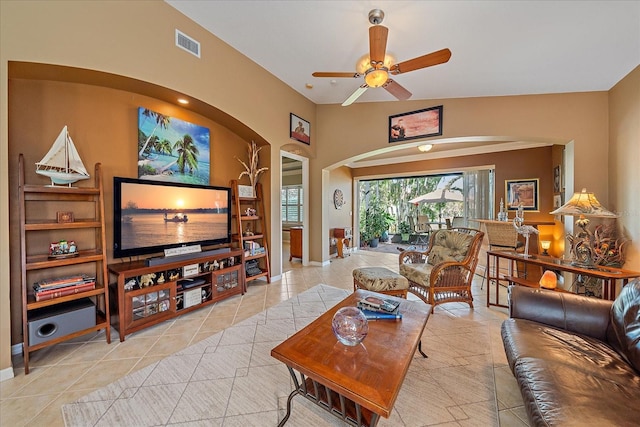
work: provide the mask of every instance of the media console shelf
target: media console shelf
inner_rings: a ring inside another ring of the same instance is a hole
[[[111,319],[120,336],[120,341],[124,341],[127,335],[164,321],[238,294],[244,294],[245,288],[243,261],[243,251],[231,248],[229,251],[211,254],[194,254],[194,258],[150,266],[143,260],[109,264],[109,273],[117,278],[116,282],[110,284],[112,298],[111,305],[113,309]]]

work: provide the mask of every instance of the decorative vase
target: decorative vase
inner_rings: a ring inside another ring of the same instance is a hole
[[[343,307],[336,312],[332,320],[332,329],[339,342],[347,346],[355,346],[361,343],[368,333],[368,322],[364,314],[356,307],[349,306],[351,307]]]

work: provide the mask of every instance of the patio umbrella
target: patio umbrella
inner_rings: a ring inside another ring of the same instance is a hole
[[[423,203],[427,203],[431,204],[436,203],[459,202],[463,201],[463,196],[461,192],[457,191],[453,191],[445,189],[437,189],[429,193],[422,195],[410,200],[409,202],[417,205]],[[442,206],[439,209],[439,219],[442,223]]]

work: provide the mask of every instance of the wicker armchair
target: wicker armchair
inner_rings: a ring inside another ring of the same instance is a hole
[[[484,235],[482,231],[467,228],[463,231],[442,229],[432,233],[428,249],[424,251],[406,250],[399,255],[399,273],[409,280],[409,291],[432,306],[432,312],[436,305],[451,302],[466,302],[473,309],[473,298],[471,290],[472,281],[478,261],[480,249]]]

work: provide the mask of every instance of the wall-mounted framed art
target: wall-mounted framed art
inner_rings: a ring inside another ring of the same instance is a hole
[[[290,113],[290,138],[306,144],[310,146],[310,123],[307,121],[292,113]]]
[[[442,122],[443,106],[437,106],[420,110],[389,116],[389,143],[404,141],[442,135]]]
[[[505,191],[507,210],[517,210],[522,204],[523,210],[538,212],[539,210],[539,179],[530,179],[508,180],[505,181]]]
[[[210,132],[208,128],[153,111],[143,107],[138,107],[138,178],[143,179],[205,185],[210,185]]]

